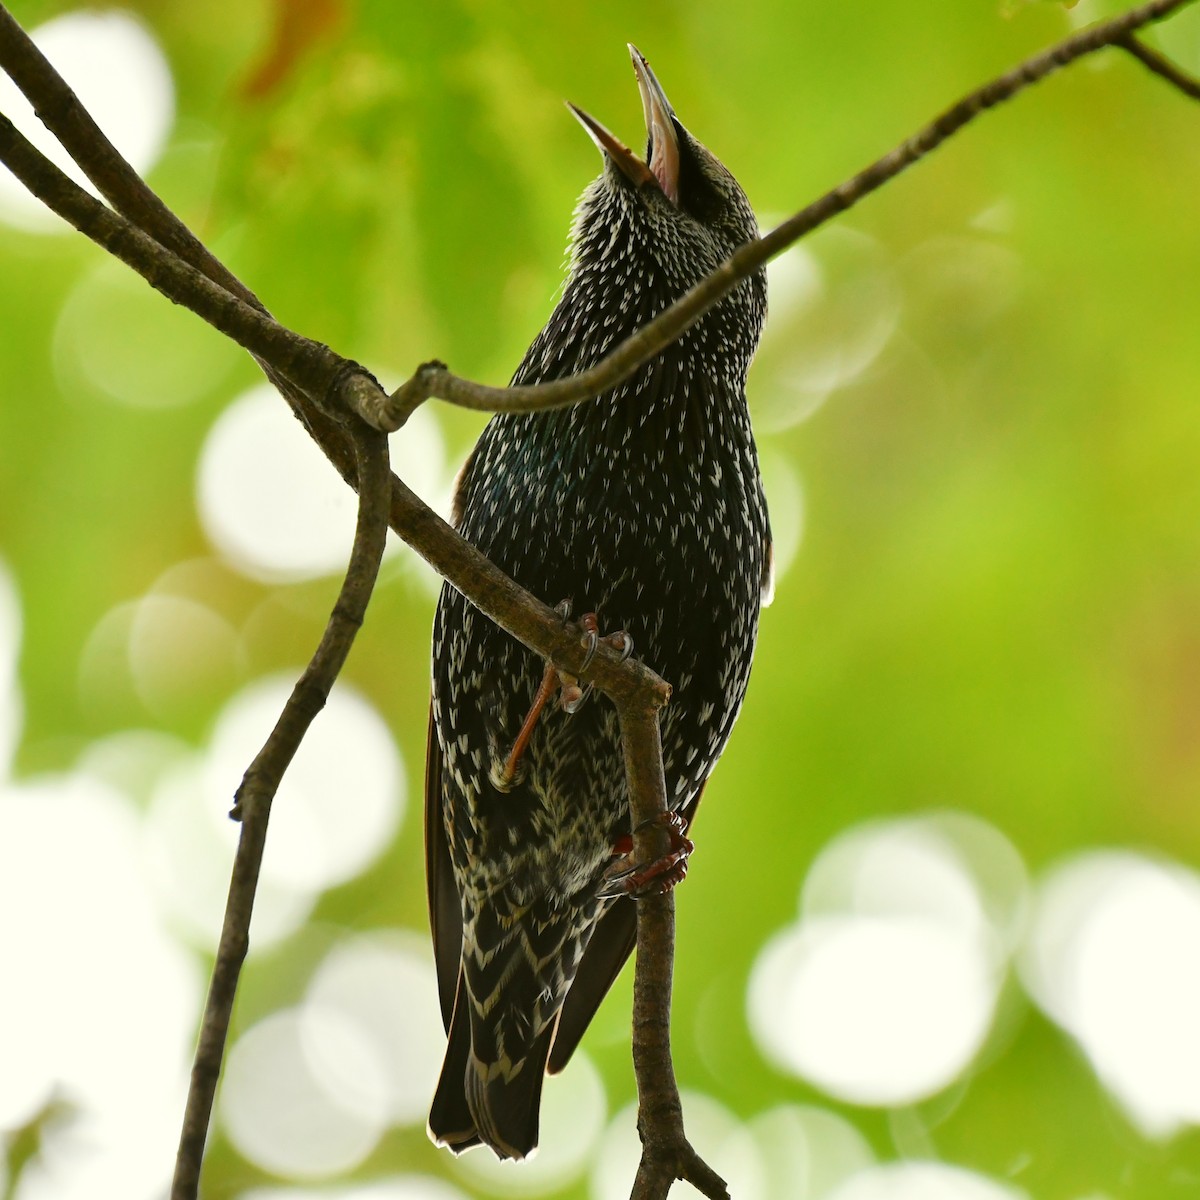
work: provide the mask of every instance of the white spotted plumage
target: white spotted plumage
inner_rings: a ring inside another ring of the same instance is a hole
[[[769,559],[770,530],[745,395],[745,378],[766,313],[765,278],[761,272],[739,284],[668,348],[611,391],[567,410],[493,418],[460,476],[456,505],[460,531],[517,581],[550,606],[569,599],[575,614],[594,611],[603,631],[627,630],[639,655],[674,687],[660,725],[669,798],[688,819],[729,735],[747,684]],[[427,834],[435,944],[450,1044],[430,1123],[435,1138],[459,1150],[482,1140],[503,1156],[522,1157],[536,1142],[541,1073],[562,1067],[628,949],[633,926],[633,901],[603,894],[615,843],[629,828],[627,795],[615,711],[599,697],[572,716],[548,704],[534,730],[515,783],[501,791],[494,782],[540,682],[544,664],[447,585],[435,618]],[[553,380],[587,369],[758,233],[749,203],[730,173],[676,122],[682,164],[678,205],[650,183],[635,187],[609,157],[602,175],[585,190],[573,218],[569,274],[560,301],[513,377],[515,384]]]

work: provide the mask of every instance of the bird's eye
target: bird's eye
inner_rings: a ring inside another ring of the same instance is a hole
[[[709,223],[716,219],[724,205],[723,196],[713,181],[701,166],[698,149],[677,123],[676,127],[679,138],[679,203],[681,208],[701,223]]]

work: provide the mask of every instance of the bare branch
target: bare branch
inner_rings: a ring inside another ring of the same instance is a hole
[[[301,410],[309,430],[353,487],[356,479],[345,459],[345,435],[319,408],[303,400],[315,393],[333,407],[351,389],[384,395],[363,369],[323,345],[295,334],[219,286],[83,190],[46,159],[4,117],[0,116],[0,159],[50,208],[125,262],[172,300],[177,300],[254,353],[294,384],[288,397]],[[510,581],[397,479],[393,478],[392,523],[398,534],[475,602],[488,616],[532,648],[570,670],[582,669],[584,655],[575,626],[565,628],[555,612]],[[619,654],[603,646],[583,677],[613,696],[645,687],[664,695],[666,685],[646,668],[630,660],[622,665]]]
[[[1138,53],[1125,43],[1135,30],[1159,21],[1195,0],[1153,0],[1137,8],[1082,30],[963,97],[910,138],[755,241],[746,244],[686,294],[627,339],[592,369],[552,383],[504,388],[482,385],[456,376],[441,362],[424,363],[391,397],[388,406],[371,421],[380,428],[399,429],[417,407],[432,396],[461,407],[491,412],[529,412],[565,407],[591,398],[617,385],[670,344],[733,287],[816,228],[845,211],[927,155],[973,119],[1085,55],[1115,44]]]
[[[0,159],[58,214],[90,235],[93,225],[126,251],[122,259],[157,286],[160,275],[168,284],[159,289],[190,308],[220,329],[228,322],[243,335],[229,334],[258,358],[325,453],[352,487],[356,478],[354,456],[343,428],[318,405],[323,398],[330,409],[340,401],[360,413],[385,399],[375,382],[353,363],[273,322],[252,293],[205,249],[129,167],[85,113],[67,85],[0,4],[0,64],[14,76],[47,125],[119,210],[115,214],[68,178],[0,116]],[[574,625],[564,628],[558,614],[509,580],[394,476],[390,518],[394,530],[492,619],[532,649],[578,675],[585,657]],[[631,691],[657,695],[663,703],[670,690],[655,674],[632,659],[622,664],[617,653],[603,646],[582,677],[613,697]],[[162,248],[169,241],[196,258],[190,267]],[[131,224],[143,217],[150,222],[153,238]]]
[[[171,300],[183,305],[287,377],[317,391],[322,401],[331,384],[351,365],[327,347],[281,327],[259,309],[239,299],[86,192],[41,154],[4,116],[0,115],[0,160],[42,203],[134,270]]]
[[[632,1192],[632,1200],[664,1200],[676,1178],[687,1180],[711,1200],[729,1200],[725,1182],[701,1159],[686,1138],[670,1043],[670,1012],[674,955],[674,896],[669,892],[639,897],[632,1028],[632,1050],[639,1097],[639,1128],[644,1150]],[[653,862],[667,851],[667,833],[656,820],[668,811],[659,725],[660,705],[629,697],[616,703],[629,792],[636,861]]]
[[[171,1193],[172,1200],[194,1200],[241,966],[249,947],[249,930],[271,805],[285,771],[314,718],[324,706],[360,626],[375,583],[386,540],[389,472],[386,436],[363,429],[356,437],[360,465],[358,522],[348,571],[321,641],[265,745],[247,771],[237,792],[234,814],[242,823],[224,919],[193,1067]]]
[[[1148,69],[1162,77],[1192,99],[1200,100],[1200,80],[1186,73],[1164,56],[1147,46],[1131,33],[1113,43],[1124,49],[1144,64]]]
[[[0,4],[0,67],[9,75],[34,106],[39,117],[110,204],[130,222],[230,292],[265,313],[260,301],[211,253],[148,186],[108,140],[70,88],[4,6]]]

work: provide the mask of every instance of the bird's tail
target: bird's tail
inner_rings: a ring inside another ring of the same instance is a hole
[[[429,1133],[435,1142],[458,1153],[484,1142],[501,1158],[524,1159],[538,1144],[540,1101],[547,1060],[554,1034],[553,1022],[527,1046],[524,1056],[514,1063],[504,1055],[496,1062],[483,1062],[473,1051],[469,1013],[470,1003],[461,974],[443,1067],[429,1116]]]

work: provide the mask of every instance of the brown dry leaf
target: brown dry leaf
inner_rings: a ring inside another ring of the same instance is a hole
[[[251,70],[239,90],[243,98],[253,100],[264,99],[282,84],[297,65],[307,50],[324,38],[330,36],[341,25],[347,6],[344,0],[275,0],[275,20],[272,41],[259,61]]]

